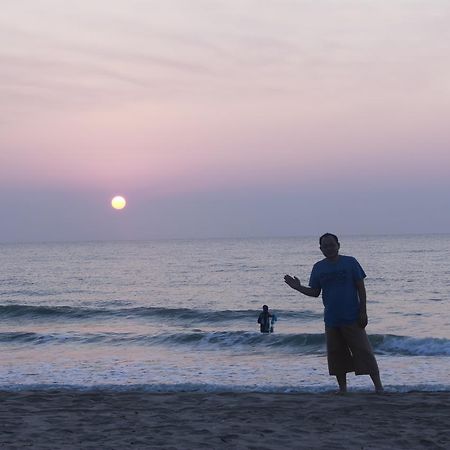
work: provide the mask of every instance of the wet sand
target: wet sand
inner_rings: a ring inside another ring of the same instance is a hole
[[[100,391],[90,392],[64,390],[52,391],[0,392],[0,449],[42,448],[55,449],[69,448],[110,449],[136,448],[163,449],[417,449],[450,449],[450,392],[438,393],[392,393],[381,395],[365,393],[350,393],[342,397],[331,393],[313,394],[295,394],[225,393],[221,394],[189,393],[146,393],[141,391],[125,392]]]

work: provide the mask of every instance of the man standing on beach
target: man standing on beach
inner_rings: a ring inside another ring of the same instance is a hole
[[[340,392],[344,394],[347,390],[346,372],[353,372],[357,375],[367,374],[371,376],[377,393],[383,392],[383,388],[380,378],[378,366],[366,333],[365,328],[368,322],[366,306],[366,292],[364,282],[366,275],[356,259],[349,256],[339,255],[340,244],[336,235],[327,232],[319,238],[320,249],[326,258],[314,264],[310,278],[309,287],[303,286],[298,278],[286,274],[284,280],[292,288],[307,296],[318,297],[321,293],[324,306],[324,315],[329,373],[336,376]]]

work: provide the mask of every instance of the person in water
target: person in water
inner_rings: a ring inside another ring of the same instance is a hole
[[[298,278],[285,274],[284,281],[292,288],[307,296],[317,297],[322,293],[329,374],[336,376],[340,392],[344,394],[347,390],[346,374],[354,371],[356,375],[369,374],[378,393],[384,392],[380,378],[378,366],[365,330],[368,323],[366,303],[366,292],[364,282],[366,275],[358,261],[353,257],[339,254],[340,244],[336,235],[327,232],[319,238],[320,249],[325,257],[314,265],[311,274],[308,286],[303,286]]]
[[[261,333],[272,333],[273,331],[273,325],[276,320],[276,316],[273,314],[269,312],[269,309],[267,305],[263,305],[263,310],[259,315],[257,322],[258,323],[260,324],[260,329]]]

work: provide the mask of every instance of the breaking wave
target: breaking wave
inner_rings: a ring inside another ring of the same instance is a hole
[[[202,351],[225,349],[231,351],[246,351],[272,349],[272,351],[302,354],[325,354],[325,334],[316,333],[282,334],[266,334],[244,331],[225,331],[207,332],[199,330],[186,332],[152,334],[119,333],[121,332],[86,333],[68,332],[62,333],[8,332],[0,333],[0,343],[5,344],[30,345],[67,344],[100,344],[116,346],[128,346],[133,345],[179,347]],[[384,355],[425,356],[450,356],[450,339],[426,338],[421,339],[403,336],[374,334],[369,336],[375,352]]]

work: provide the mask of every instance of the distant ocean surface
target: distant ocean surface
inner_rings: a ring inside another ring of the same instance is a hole
[[[283,282],[284,273],[296,275],[307,285],[313,263],[322,258],[316,237],[307,238],[194,240],[21,244],[0,244],[0,389],[13,390],[33,387],[93,389],[99,388],[122,389],[138,388],[150,391],[220,391],[315,392],[336,389],[335,380],[327,374],[322,301],[296,293]],[[382,380],[389,391],[450,390],[450,235],[421,235],[417,236],[393,236],[341,237],[341,253],[357,257],[367,274],[369,324],[367,330],[379,363]],[[279,317],[272,335],[261,335],[256,320],[264,303]],[[350,375],[349,390],[372,390],[370,377]]]

